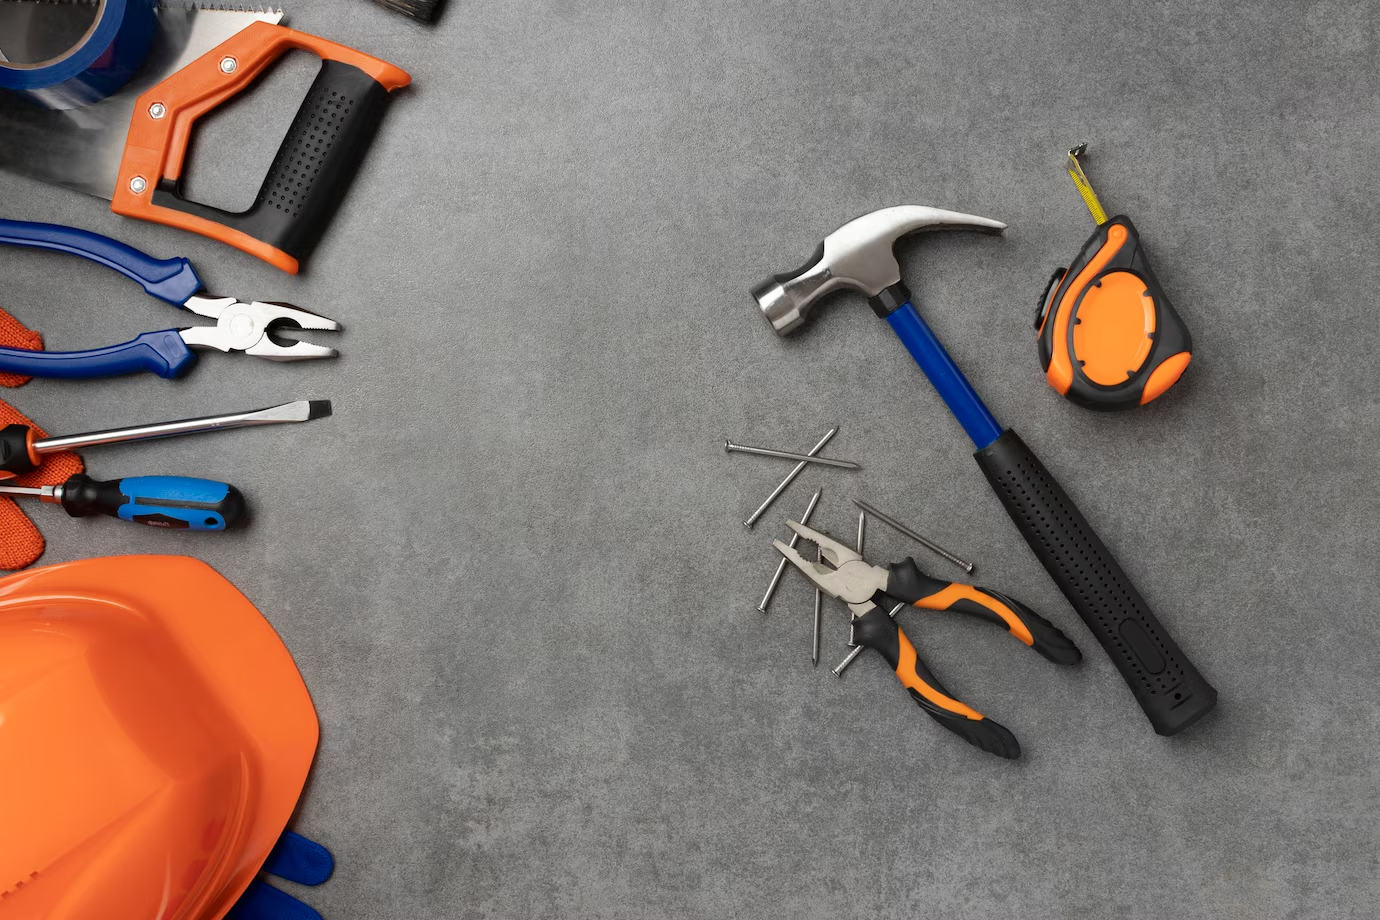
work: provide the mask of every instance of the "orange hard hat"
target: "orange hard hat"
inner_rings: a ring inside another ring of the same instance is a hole
[[[125,556],[65,563],[0,579],[0,917],[4,920],[220,920],[254,878],[295,809],[315,752],[319,728],[310,698],[291,656],[268,622],[234,586],[201,561],[178,556]]]

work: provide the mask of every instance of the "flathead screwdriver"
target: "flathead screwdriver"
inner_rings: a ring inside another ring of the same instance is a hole
[[[0,479],[8,479],[37,469],[45,454],[102,445],[139,441],[256,426],[305,422],[331,415],[330,400],[301,400],[264,409],[226,415],[180,420],[134,427],[39,439],[35,437],[37,432],[28,425],[12,424],[0,430]]]
[[[245,502],[240,492],[229,484],[196,478],[155,476],[132,477],[111,481],[100,481],[82,474],[76,474],[61,484],[38,487],[21,487],[0,484],[0,496],[23,496],[61,505],[72,518],[100,514],[150,526],[201,531],[221,531],[239,522],[245,512]]]

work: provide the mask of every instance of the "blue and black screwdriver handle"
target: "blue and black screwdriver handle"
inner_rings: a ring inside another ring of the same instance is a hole
[[[201,531],[222,531],[239,523],[245,514],[245,502],[239,490],[229,484],[196,478],[167,476],[132,477],[111,481],[100,481],[82,474],[75,474],[61,484],[29,487],[0,484],[0,496],[31,497],[47,503],[59,504],[73,517],[103,515],[155,527]]]
[[[332,414],[329,400],[302,400],[257,410],[54,437],[37,438],[37,430],[25,424],[12,424],[0,430],[0,495],[20,495],[60,504],[74,517],[103,514],[138,523],[168,528],[213,531],[236,525],[244,515],[244,499],[237,489],[224,483],[187,477],[139,477],[104,483],[83,475],[73,476],[60,485],[14,488],[4,482],[38,470],[46,455],[101,445],[142,441],[244,428],[307,422]]]
[[[1002,429],[913,305],[911,294],[902,281],[893,246],[903,235],[927,229],[964,228],[1000,234],[1006,224],[977,216],[919,206],[901,206],[876,211],[853,220],[828,236],[808,263],[796,271],[770,277],[751,291],[776,334],[787,335],[803,326],[817,301],[833,291],[848,289],[866,293],[873,310],[891,326],[975,444],[975,460],[1029,545],[1116,665],[1158,734],[1173,735],[1197,721],[1213,708],[1218,695],[1170,635],[1063,488],[1013,430]]]

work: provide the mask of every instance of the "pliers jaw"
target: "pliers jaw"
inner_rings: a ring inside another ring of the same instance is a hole
[[[268,302],[243,303],[233,298],[217,298],[196,294],[183,305],[189,311],[217,320],[217,326],[194,327],[178,330],[187,345],[216,349],[224,352],[239,351],[269,360],[288,361],[335,357],[338,353],[335,349],[301,341],[282,344],[273,334],[281,329],[299,329],[337,331],[342,327],[335,321],[289,304]]]
[[[886,589],[889,573],[887,569],[869,564],[856,551],[820,532],[794,521],[788,521],[788,526],[802,538],[819,546],[823,559],[831,565],[807,560],[795,549],[782,541],[774,541],[774,546],[823,592],[848,603],[855,616],[862,616],[874,607],[873,597]]]

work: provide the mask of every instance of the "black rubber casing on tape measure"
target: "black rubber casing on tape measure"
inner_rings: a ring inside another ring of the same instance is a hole
[[[1105,411],[1127,409],[1150,402],[1175,383],[1191,361],[1192,336],[1162,290],[1146,258],[1135,227],[1127,216],[1117,215],[1098,227],[1068,269],[1056,273],[1045,290],[1035,322],[1040,360],[1051,386],[1074,402],[1091,409]]]

